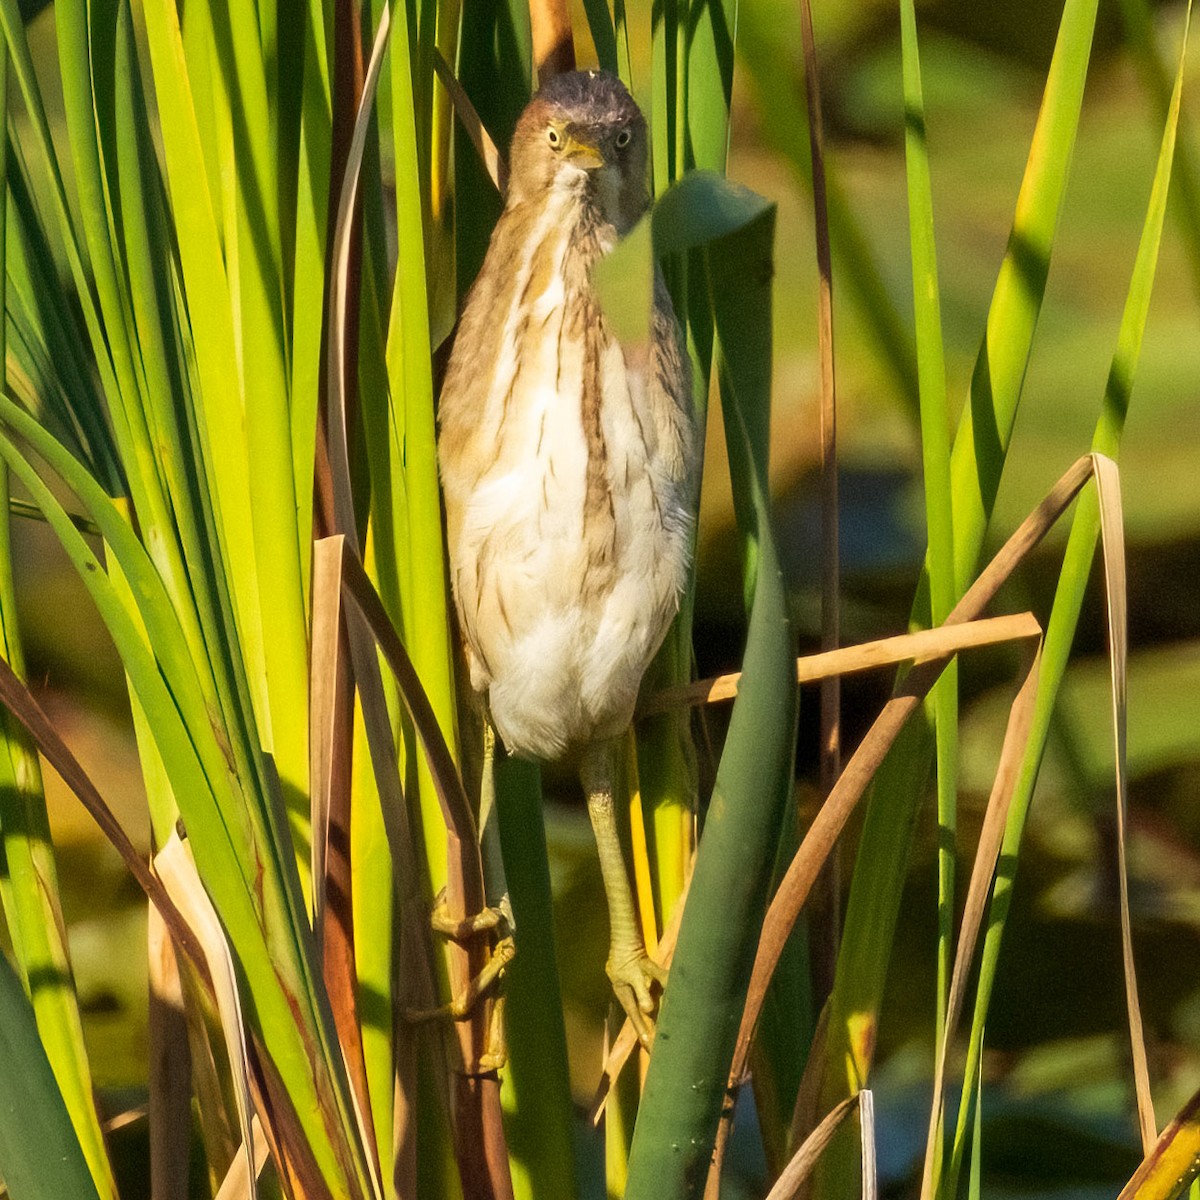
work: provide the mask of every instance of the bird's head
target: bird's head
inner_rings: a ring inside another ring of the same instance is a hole
[[[580,191],[602,208],[605,217],[624,232],[636,221],[646,206],[647,135],[645,118],[619,78],[605,71],[577,71],[554,76],[542,87],[524,111],[515,130],[510,157],[509,202],[533,200],[557,187]]]

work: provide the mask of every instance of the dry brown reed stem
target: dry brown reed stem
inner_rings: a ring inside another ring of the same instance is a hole
[[[844,1122],[858,1109],[860,1114],[861,1137],[862,1185],[861,1193],[863,1200],[872,1200],[877,1191],[875,1160],[873,1104],[873,1092],[865,1089],[839,1102],[812,1131],[799,1148],[767,1196],[767,1200],[796,1200],[820,1157]]]
[[[343,557],[342,591],[368,629],[392,672],[428,765],[447,832],[446,915],[455,922],[481,912],[487,903],[475,818],[454,762],[415,669],[358,557],[347,552]],[[455,1141],[465,1194],[482,1199],[512,1200],[512,1187],[501,1115],[498,1077],[494,1069],[483,1070],[479,1062],[487,1050],[494,1002],[484,996],[465,1019],[455,1022],[463,1059],[463,1069],[455,1075]],[[461,994],[486,965],[489,951],[483,939],[471,938],[465,946],[451,942],[455,994]]]
[[[152,904],[148,906],[147,935],[148,973],[148,1067],[150,1186],[152,1200],[187,1200],[191,1126],[191,1067],[184,1002],[178,961],[162,915]],[[106,1133],[113,1130],[112,1122],[105,1122]]]
[[[835,365],[831,259],[819,76],[810,0],[800,0],[800,9],[814,213],[814,229],[819,280],[817,325],[821,376],[820,435],[822,546],[821,567],[822,597],[821,602],[822,650],[831,651],[840,644],[840,567]],[[837,853],[832,853],[824,872],[822,889],[825,918],[815,956],[821,999],[831,991],[840,938],[840,873]],[[831,791],[841,771],[840,710],[841,704],[841,677],[833,674],[822,681],[820,691],[820,790],[823,798]]]
[[[482,864],[472,811],[449,749],[417,674],[360,561],[351,482],[344,387],[351,236],[360,168],[371,111],[389,33],[389,8],[383,7],[341,186],[332,258],[330,342],[327,365],[329,396],[329,447],[339,544],[342,591],[354,610],[348,626],[355,678],[359,685],[372,756],[383,797],[389,773],[397,772],[395,753],[374,647],[364,636],[363,623],[392,669],[430,772],[447,831],[446,910],[451,921],[461,921],[480,912],[485,904]],[[492,1014],[491,999],[485,999],[454,1025],[463,1062],[454,1079],[455,1094],[450,1107],[456,1154],[465,1194],[482,1199],[511,1200],[512,1190],[495,1070],[484,1071],[480,1064],[487,1047]],[[448,949],[452,993],[459,996],[486,965],[489,950],[483,939],[472,938],[465,945],[450,941]],[[407,823],[384,803],[385,817],[401,843],[396,846],[409,862],[415,862]],[[428,928],[407,930],[410,946],[427,945]],[[412,1140],[401,1136],[400,1143],[411,1148]]]
[[[454,74],[453,70],[440,51],[435,47],[433,51],[433,67],[449,96],[460,122],[497,190],[503,195],[506,191],[508,171],[506,161],[486,129],[474,106]]]
[[[917,664],[943,659],[948,654],[1033,636],[1041,629],[1031,612],[981,619],[964,624],[948,635],[944,627],[894,636],[797,659],[797,681],[802,684],[820,682],[833,675],[840,676],[912,662]],[[653,693],[639,711],[639,717],[666,712],[679,707],[703,705],[731,699],[736,696],[741,675],[740,671]]]
[[[783,948],[827,856],[899,732],[940,674],[942,663],[918,664],[905,676],[856,751],[810,827],[769,906],[762,929],[730,1073],[730,1087],[737,1087],[745,1074],[750,1045],[768,987]],[[1071,466],[1041,503],[1007,541],[948,616],[942,629],[977,619],[1006,580],[1055,523],[1095,471],[1093,456],[1082,457]],[[721,1162],[714,1157],[709,1179],[720,1172]]]
[[[1110,650],[1111,712],[1116,762],[1116,799],[1118,871],[1123,970],[1139,1125],[1144,1154],[1149,1154],[1157,1141],[1157,1133],[1133,953],[1126,846],[1128,801],[1126,760],[1127,654],[1127,591],[1122,503],[1117,463],[1101,455],[1094,457],[1101,526]]]
[[[1174,1200],[1200,1171],[1200,1091],[1196,1091],[1170,1122],[1118,1196],[1117,1200]]]
[[[117,852],[137,883],[161,915],[172,938],[200,970],[206,983],[211,986],[203,954],[198,941],[167,893],[162,883],[150,869],[86,773],[24,683],[17,677],[6,660],[0,657],[0,703],[21,724],[42,754],[78,799]]]
[[[936,1167],[940,1167],[941,1157],[938,1144],[942,1129],[947,1054],[956,1032],[966,992],[967,976],[973,957],[1003,841],[1010,806],[1026,747],[1035,709],[1042,648],[1040,642],[1028,658],[1022,686],[1011,708],[1000,760],[985,813],[960,927],[947,1002],[946,1018],[936,1057],[933,1094],[922,1182],[921,1200],[932,1200]]]
[[[543,84],[554,75],[573,70],[576,66],[570,10],[567,0],[529,0],[529,8],[534,62],[536,66],[538,84]]]

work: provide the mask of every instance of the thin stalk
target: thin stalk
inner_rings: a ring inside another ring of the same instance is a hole
[[[912,0],[901,0],[905,143],[914,306],[920,398],[922,451],[928,550],[931,626],[941,625],[957,601],[954,566],[953,501],[950,466],[950,422],[947,399],[931,182],[915,12]],[[936,730],[936,764],[938,843],[938,933],[935,1037],[940,1040],[944,1032],[954,950],[953,929],[955,906],[958,659],[952,660],[925,702],[927,718]],[[940,1177],[940,1158],[936,1165]]]
[[[814,227],[819,278],[818,293],[818,336],[821,371],[820,436],[822,553],[821,566],[821,649],[826,652],[837,649],[840,641],[837,433],[836,428],[837,409],[834,352],[833,287],[818,63],[809,0],[801,0],[800,6],[814,210]],[[841,771],[840,722],[841,694],[840,677],[835,675],[822,681],[820,691],[820,786],[823,797],[830,793]],[[818,960],[823,969],[823,992],[830,990],[840,934],[840,873],[836,850],[825,872],[826,926]]]

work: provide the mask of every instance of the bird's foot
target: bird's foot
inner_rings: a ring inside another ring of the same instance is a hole
[[[460,991],[449,1003],[430,1009],[406,1009],[406,1017],[410,1022],[419,1023],[441,1018],[445,1018],[456,1021],[463,1020],[470,1016],[479,1002],[491,994],[499,985],[508,966],[516,956],[515,939],[510,935],[500,939],[492,950],[485,965]]]
[[[660,993],[666,983],[667,971],[648,956],[640,946],[635,953],[619,958],[615,950],[611,953],[606,967],[615,995],[630,1020],[641,1044],[648,1052],[652,1046],[655,1028],[654,1015],[658,1003],[654,993],[656,988]]]
[[[488,1046],[478,1065],[483,1070],[499,1069],[506,1062],[506,1048],[503,1029],[503,996],[499,994],[506,969],[516,955],[516,945],[512,930],[513,925],[507,897],[497,906],[486,908],[465,919],[450,918],[443,892],[437,897],[431,917],[431,926],[436,933],[461,944],[480,936],[489,936],[495,939],[484,967],[446,1004],[430,1009],[407,1008],[405,1016],[410,1023],[421,1023],[441,1019],[461,1021],[471,1016],[482,1001],[490,998],[492,1002],[488,1033]]]
[[[487,907],[472,916],[459,920],[450,917],[444,890],[437,895],[431,917],[433,931],[461,944],[480,934],[494,933],[499,941],[511,936],[512,920],[507,896],[496,906]]]

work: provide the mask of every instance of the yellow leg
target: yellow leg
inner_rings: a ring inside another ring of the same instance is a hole
[[[648,1049],[652,1042],[656,1001],[652,990],[665,984],[666,972],[647,955],[640,929],[618,831],[614,793],[616,747],[612,742],[590,746],[583,756],[580,773],[596,840],[610,917],[610,951],[606,968],[616,996],[629,1017],[642,1044]]]

